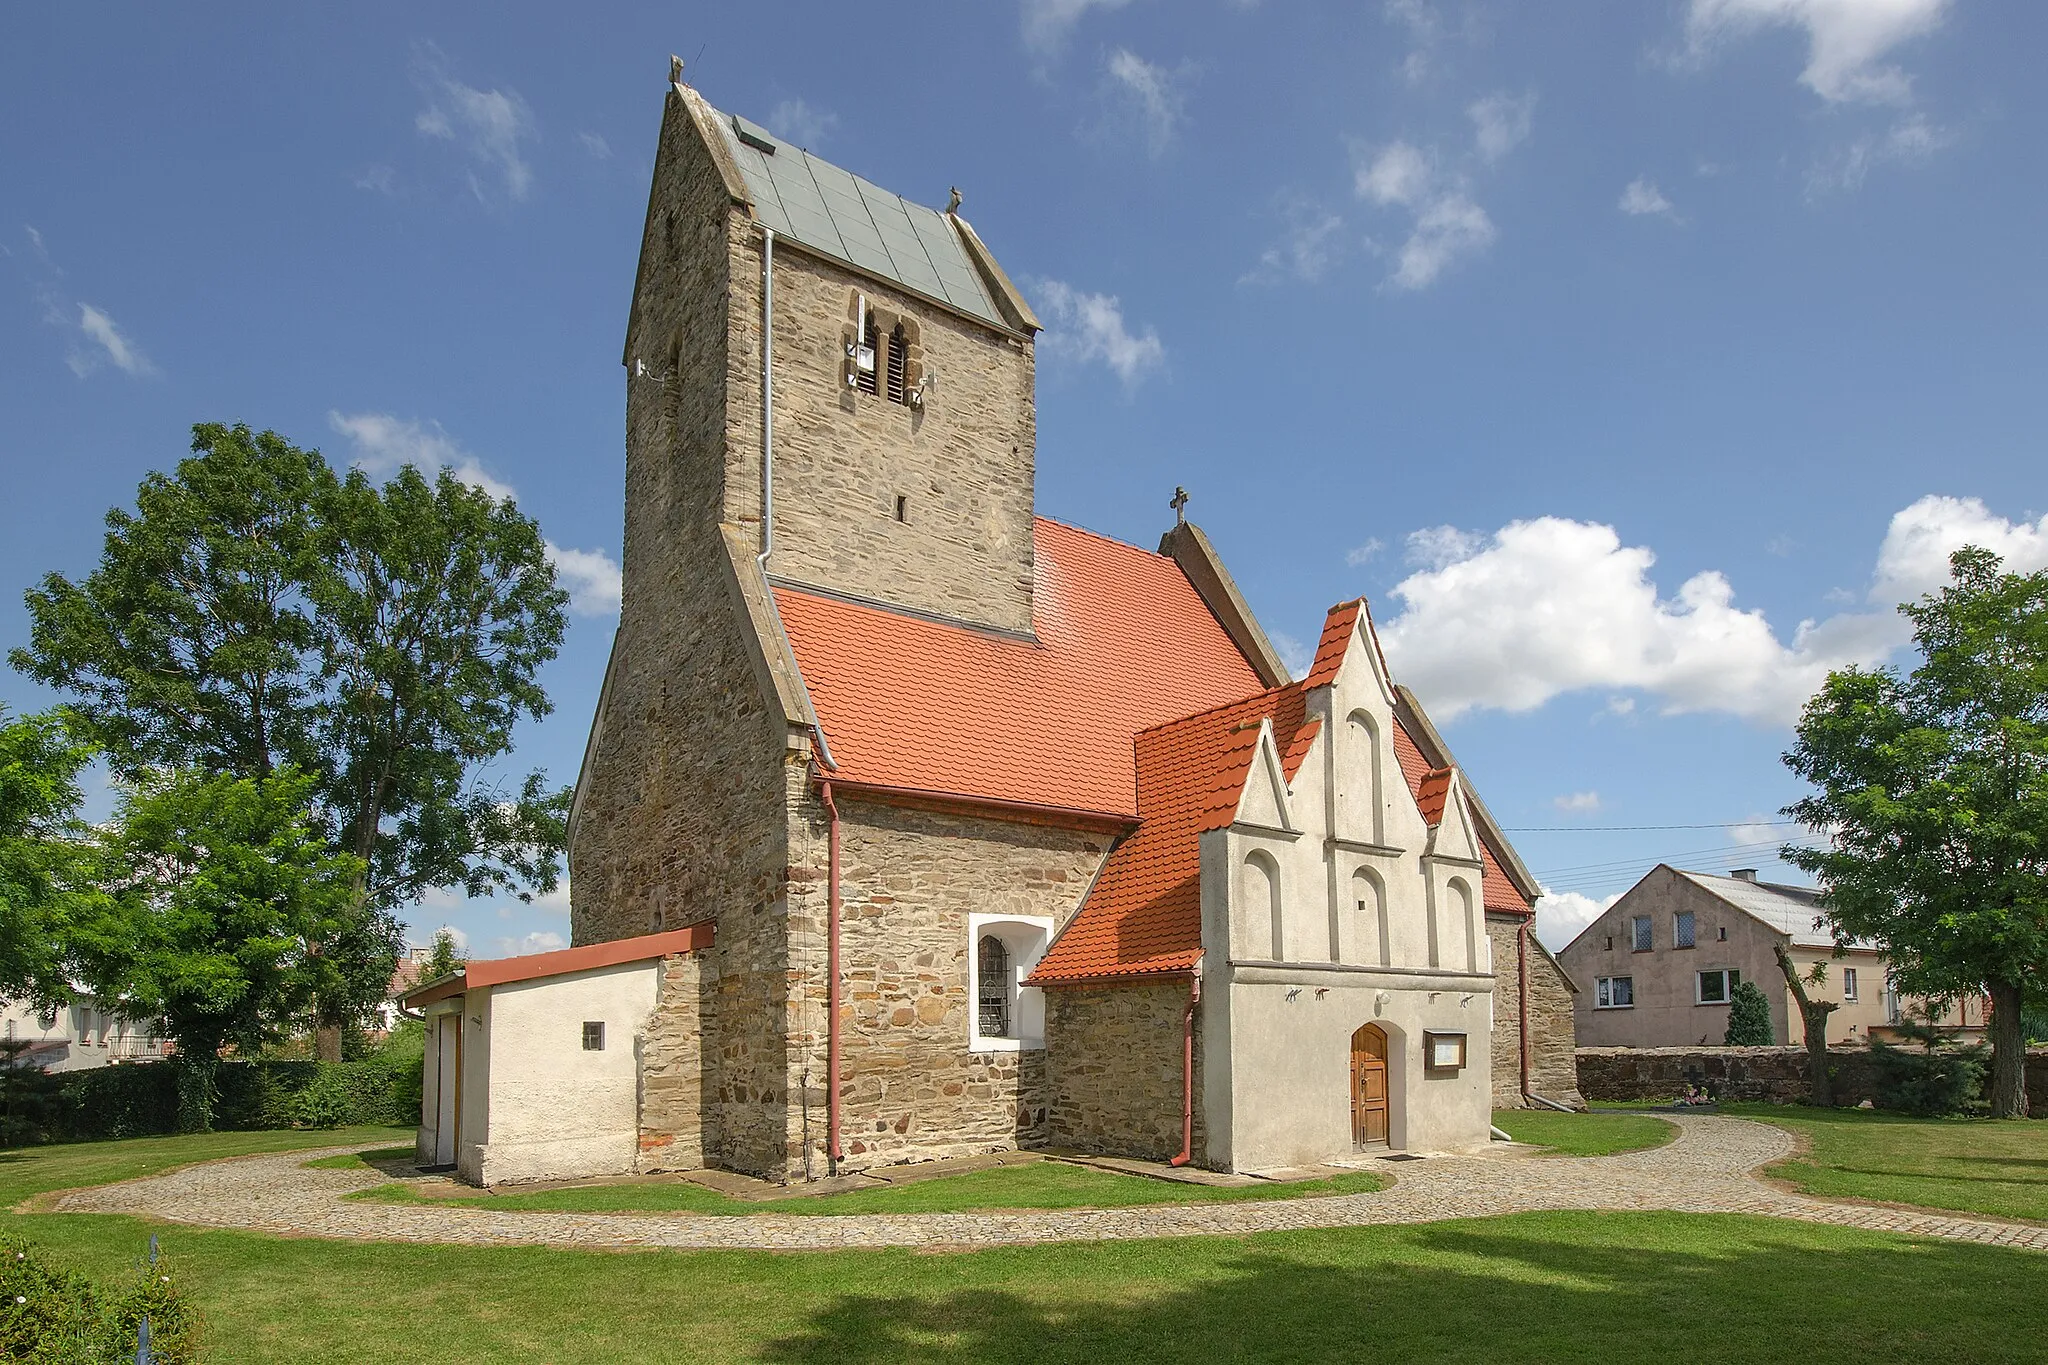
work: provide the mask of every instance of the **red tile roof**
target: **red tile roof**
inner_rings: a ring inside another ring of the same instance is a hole
[[[500,959],[469,961],[460,973],[417,987],[399,1002],[416,1009],[463,993],[469,989],[524,981],[675,955],[710,947],[714,939],[714,923],[704,923],[644,936],[600,942],[561,950]]]
[[[1187,971],[1201,955],[1199,835],[1231,824],[1257,752],[1262,722],[1271,720],[1286,779],[1293,780],[1321,724],[1304,716],[1304,683],[1296,683],[1140,733],[1135,742],[1141,824],[1114,848],[1077,916],[1057,939],[1030,978],[1033,984],[1072,984]]]
[[[793,588],[774,589],[778,609],[838,768],[832,776],[853,784],[1135,818],[1139,811],[1132,738],[1138,731],[1257,692],[1261,681],[1174,560],[1040,517],[1035,523],[1035,641],[926,619]]]

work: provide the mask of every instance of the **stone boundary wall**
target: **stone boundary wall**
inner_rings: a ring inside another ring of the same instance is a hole
[[[1577,1050],[1579,1090],[1589,1102],[1644,1100],[1675,1097],[1689,1084],[1705,1084],[1731,1100],[1794,1103],[1806,1099],[1806,1053],[1803,1046],[1756,1047],[1582,1048]],[[1838,1104],[1853,1105],[1875,1097],[1875,1074],[1868,1047],[1830,1047],[1829,1052]],[[2034,1116],[2048,1118],[2048,1048],[2033,1048],[2027,1057],[2026,1078],[2030,1109]]]

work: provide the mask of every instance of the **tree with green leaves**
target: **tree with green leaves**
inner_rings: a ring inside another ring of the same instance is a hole
[[[313,776],[283,765],[263,779],[186,771],[157,773],[127,788],[115,821],[104,836],[113,874],[97,914],[83,915],[71,926],[70,941],[81,968],[98,990],[175,1041],[181,1128],[200,1132],[210,1128],[218,1060],[225,1047],[252,1050],[274,1040],[334,984],[336,965],[321,947],[334,941],[355,913],[361,869],[357,859],[334,850],[309,808],[317,786]]]
[[[78,814],[81,798],[79,777],[95,752],[61,711],[12,719],[0,707],[0,994],[54,1005],[69,997],[63,950],[69,920],[95,893],[97,853]]]
[[[444,928],[436,933],[431,948],[429,957],[422,966],[419,981],[424,982],[442,979],[463,970],[466,966],[466,959],[456,946],[452,933]]]
[[[510,751],[515,723],[552,709],[536,675],[560,648],[565,601],[535,522],[443,469],[432,479],[407,466],[381,487],[357,470],[339,478],[319,453],[245,426],[195,426],[192,457],[143,483],[135,511],[111,511],[101,565],[81,584],[52,573],[29,596],[31,643],[11,655],[16,668],[78,695],[77,711],[119,775],[137,780],[156,768],[202,769],[258,779],[287,764],[313,779],[312,816],[337,851],[358,860],[355,907],[315,949],[332,970],[310,1013],[322,1056],[338,1059],[341,1028],[364,1019],[384,997],[403,937],[395,913],[433,887],[543,895],[558,884],[569,794],[535,772],[507,787],[489,767]]]
[[[1774,1025],[1768,1000],[1760,988],[1746,980],[1738,983],[1731,994],[1729,1018],[1724,1040],[1726,1046],[1771,1046],[1775,1041]]]
[[[1852,668],[1833,673],[1805,709],[1787,764],[1816,790],[1785,812],[1831,837],[1822,848],[1786,848],[1783,857],[1817,877],[1838,940],[1871,939],[1886,954],[1901,989],[1941,999],[1982,992],[1990,996],[1993,1057],[1988,1098],[1995,1117],[2025,1116],[2023,1010],[2048,987],[2048,570],[2025,575],[2005,572],[1998,555],[1970,546],[1952,555],[1950,583],[1900,610],[1912,623],[1922,663],[1909,674]]]

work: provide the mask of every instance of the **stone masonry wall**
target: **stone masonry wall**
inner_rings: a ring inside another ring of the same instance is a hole
[[[1666,1048],[1588,1048],[1577,1051],[1577,1067],[1581,1092],[1592,1102],[1673,1098],[1689,1084],[1705,1085],[1732,1100],[1796,1103],[1807,1097],[1805,1048],[1780,1046],[1776,1047]],[[1875,1077],[1868,1047],[1830,1047],[1829,1054],[1837,1104],[1853,1105],[1876,1098]],[[2034,1048],[2027,1057],[2026,1085],[2031,1113],[2048,1118],[2048,1049]]]
[[[704,1115],[704,1039],[700,1002],[705,986],[706,952],[698,952],[665,959],[653,1014],[638,1042],[639,1172],[695,1169],[703,1165],[705,1142],[702,1127]]]
[[[609,692],[571,843],[572,940],[579,945],[713,920],[717,928],[707,973],[716,983],[700,1018],[706,1036],[705,1159],[747,1170],[779,1174],[785,1159],[788,1057],[782,1024],[787,971],[784,906],[788,736],[755,679],[743,619],[727,601],[725,548],[718,527],[725,492],[730,266],[742,233],[722,181],[677,96],[667,100],[630,335],[645,376],[627,367],[624,597]]]
[[[1531,941],[1529,956],[1531,1032],[1531,1088],[1536,1094],[1567,1104],[1580,1104],[1574,1037],[1574,996],[1559,967]],[[1520,989],[1517,956],[1518,920],[1488,916],[1487,926],[1492,945],[1495,976],[1492,1080],[1493,1102],[1495,1108],[1523,1108],[1520,1069]]]
[[[1045,1051],[970,1052],[969,913],[1048,916],[1058,929],[1073,914],[1107,851],[1107,834],[907,808],[841,796],[841,902],[842,1022],[841,1088],[843,1169],[1019,1148],[1042,1138],[1046,1125]],[[809,1078],[813,1151],[824,1142],[826,820],[816,790],[802,792],[791,844],[806,851],[804,865],[792,873],[793,1006],[790,1027],[799,1072]],[[800,1154],[804,1135],[799,1127],[792,1135]]]
[[[1179,1152],[1182,1138],[1183,1022],[1188,1000],[1188,983],[1183,979],[1159,984],[1098,989],[1063,988],[1046,992],[1050,1109],[1046,1138],[1048,1145],[1141,1159],[1166,1160]],[[1205,1164],[1206,1136],[1202,1105],[1202,1027],[1197,1005],[1194,1114],[1196,1164]]]
[[[1035,415],[1031,343],[963,318],[777,240],[774,277],[775,549],[768,566],[771,575],[1017,632],[1031,631]],[[760,353],[761,233],[753,228],[732,244],[726,520],[758,527],[760,512]],[[853,390],[842,377],[855,293],[866,296],[870,310],[912,319],[925,372],[936,375],[921,409]],[[895,520],[896,497],[907,498],[907,520]]]

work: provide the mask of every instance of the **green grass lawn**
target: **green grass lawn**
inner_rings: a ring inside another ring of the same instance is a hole
[[[1728,1104],[1719,1112],[1764,1120],[1801,1135],[1811,1143],[1810,1153],[1773,1167],[1769,1173],[1819,1197],[1875,1200],[2034,1221],[2048,1221],[2048,1124],[2038,1120],[1924,1119],[1849,1109],[1829,1110],[1758,1104]]]
[[[767,1201],[738,1200],[689,1183],[599,1185],[525,1193],[503,1193],[460,1198],[423,1198],[401,1181],[379,1186],[348,1197],[383,1202],[449,1204],[505,1210],[689,1212],[740,1216],[766,1213],[800,1215],[956,1212],[1002,1209],[1103,1208],[1151,1204],[1264,1200],[1368,1192],[1384,1188],[1387,1180],[1373,1172],[1359,1172],[1324,1180],[1236,1187],[1217,1187],[1174,1183],[1045,1160],[830,1195]]]
[[[1558,1155],[1601,1156],[1656,1147],[1672,1141],[1678,1131],[1673,1124],[1648,1115],[1566,1113],[1541,1109],[1494,1110],[1493,1123],[1517,1141],[1551,1148]]]
[[[71,1266],[104,1276],[128,1266],[156,1230],[204,1317],[203,1358],[212,1365],[315,1361],[340,1365],[721,1361],[817,1362],[821,1365],[911,1362],[1378,1360],[1853,1362],[1931,1357],[1961,1361],[2048,1361],[2038,1316],[2048,1257],[1979,1245],[1919,1242],[1849,1229],[1743,1217],[1640,1213],[1553,1213],[1436,1224],[932,1254],[906,1251],[793,1254],[702,1252],[593,1253],[535,1248],[480,1249],[272,1238],[100,1215],[7,1216],[6,1223]],[[350,1135],[284,1133],[162,1139],[0,1154],[0,1198],[158,1170],[215,1154],[393,1140],[375,1129]]]

